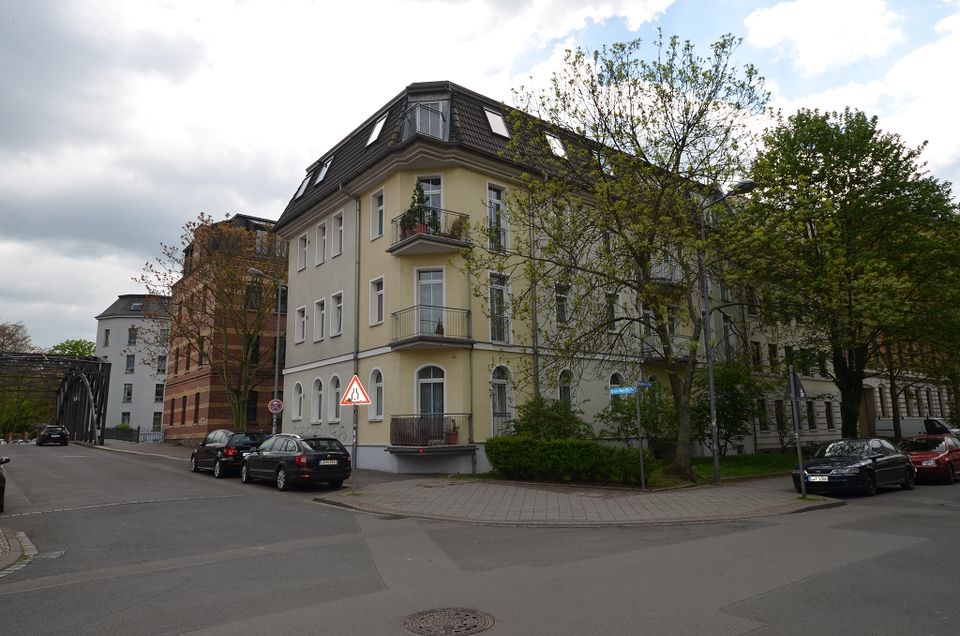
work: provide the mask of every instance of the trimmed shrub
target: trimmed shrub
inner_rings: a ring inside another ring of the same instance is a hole
[[[536,439],[529,436],[518,435],[489,438],[486,442],[486,455],[497,474],[510,479],[538,481],[556,481],[640,483],[640,450],[611,446],[589,440],[577,439]],[[650,462],[648,454],[643,459]]]

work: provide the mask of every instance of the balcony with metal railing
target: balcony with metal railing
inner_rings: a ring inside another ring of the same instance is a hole
[[[397,255],[408,255],[454,253],[468,246],[467,225],[468,215],[435,207],[421,206],[407,211],[391,220],[392,232],[392,240],[387,252]]]
[[[429,305],[418,305],[391,313],[391,347],[395,349],[404,348],[458,347],[467,346],[473,343],[471,329],[469,310]]]
[[[417,455],[455,453],[470,453],[476,451],[476,446],[470,439],[471,422],[469,413],[440,413],[436,414],[402,414],[390,416],[390,445],[386,448],[389,453]]]
[[[448,139],[449,127],[448,119],[444,111],[445,102],[429,102],[425,103],[416,103],[412,105],[403,113],[401,129],[401,142],[415,135],[422,135],[445,141]]]

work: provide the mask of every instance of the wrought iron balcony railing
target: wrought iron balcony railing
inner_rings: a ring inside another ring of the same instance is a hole
[[[391,416],[390,429],[390,445],[397,446],[433,447],[446,446],[455,446],[469,443],[469,423],[470,413],[443,413],[441,414],[404,414]]]
[[[409,209],[399,216],[391,220],[393,238],[388,251],[419,253],[426,251],[456,251],[468,245],[467,226],[468,215],[429,206]],[[410,248],[421,240],[429,245],[418,245],[416,252]]]
[[[466,341],[471,339],[470,310],[428,305],[417,305],[391,314],[392,323],[391,342],[393,344],[414,340],[445,341]]]

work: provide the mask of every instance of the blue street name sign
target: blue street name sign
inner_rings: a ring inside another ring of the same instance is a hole
[[[653,383],[649,381],[640,381],[636,383],[638,387],[645,388],[649,388],[653,386]]]
[[[635,387],[631,386],[621,386],[619,387],[610,387],[609,391],[610,395],[622,395],[633,394],[635,391]]]

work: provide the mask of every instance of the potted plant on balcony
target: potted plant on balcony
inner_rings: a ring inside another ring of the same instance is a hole
[[[454,445],[458,443],[458,438],[459,428],[456,422],[453,420],[449,429],[445,431],[445,443],[448,445]]]
[[[426,233],[426,226],[424,222],[428,200],[424,191],[421,185],[417,183],[414,189],[410,205],[400,218],[401,237],[405,238],[415,233]]]
[[[447,234],[448,237],[454,239],[462,239],[464,236],[466,228],[466,221],[464,216],[456,216],[450,224]]]

